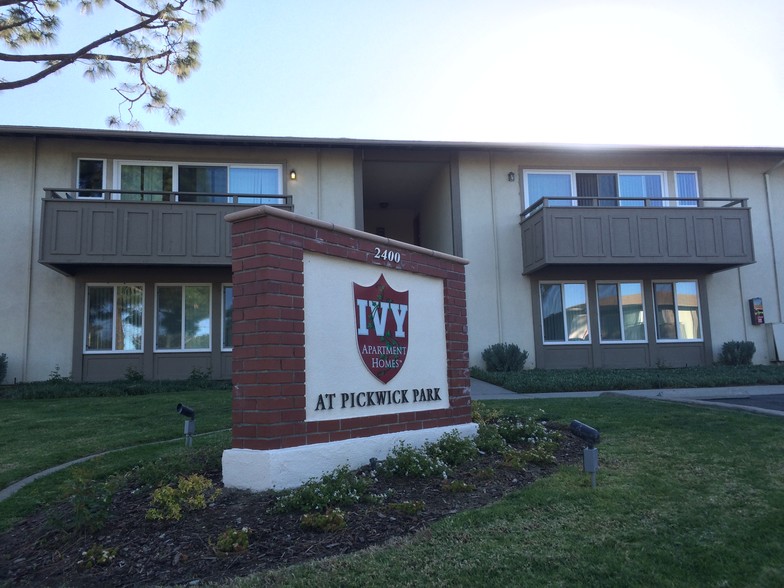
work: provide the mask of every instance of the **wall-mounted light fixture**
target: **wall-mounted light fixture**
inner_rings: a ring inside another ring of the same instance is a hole
[[[515,180],[515,172],[511,171],[507,174],[507,178],[509,182],[514,182]]]
[[[296,180],[297,178],[297,173],[295,169],[291,169],[289,173],[289,176],[291,180]]]

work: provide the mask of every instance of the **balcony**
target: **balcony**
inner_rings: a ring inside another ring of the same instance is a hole
[[[198,266],[231,267],[231,239],[230,228],[224,216],[239,209],[265,204],[292,209],[292,196],[187,193],[183,192],[126,192],[103,190],[46,189],[43,203],[39,262],[68,275],[72,275],[82,266],[119,265]]]
[[[754,257],[750,212],[746,199],[720,199],[706,198],[692,201],[695,206],[683,206],[683,201],[672,199],[543,198],[524,211],[521,217],[524,274],[533,274],[545,268],[556,266],[668,266],[691,266],[693,270],[709,273],[753,263]]]

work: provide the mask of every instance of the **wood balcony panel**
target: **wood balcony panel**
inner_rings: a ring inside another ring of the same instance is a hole
[[[688,207],[664,206],[552,206],[545,202],[526,211],[521,220],[524,274],[531,274],[551,266],[619,266],[623,265],[694,266],[707,273],[755,263],[750,212],[744,200],[732,200],[723,205]]]
[[[231,240],[230,227],[223,217],[246,206],[226,204],[209,204],[97,200],[45,199],[43,203],[39,262],[71,276],[82,266],[118,265],[197,266],[231,266]]]

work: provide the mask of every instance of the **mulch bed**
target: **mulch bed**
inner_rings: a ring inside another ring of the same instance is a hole
[[[56,529],[51,520],[65,517],[67,505],[59,505],[54,511],[36,514],[0,536],[0,584],[47,586],[136,586],[186,584],[193,581],[216,581],[330,556],[348,553],[398,537],[414,534],[436,521],[461,511],[484,506],[555,471],[556,465],[541,466],[529,464],[522,471],[504,467],[499,456],[483,455],[470,463],[455,469],[452,478],[466,482],[476,487],[472,492],[447,492],[441,489],[441,479],[411,479],[379,478],[371,492],[378,493],[393,489],[389,502],[424,501],[425,509],[417,515],[400,514],[383,505],[361,504],[344,509],[348,526],[340,531],[327,534],[300,529],[300,515],[271,513],[276,498],[273,494],[224,489],[216,502],[205,510],[186,513],[179,522],[147,521],[145,515],[150,506],[150,491],[127,488],[114,495],[108,521],[101,530],[90,536],[77,536]],[[253,530],[248,551],[224,556],[215,551],[214,544],[220,534],[229,528],[239,529],[245,525]],[[581,458],[583,443],[559,426],[563,435],[556,456],[558,464],[575,463]],[[97,544],[118,550],[111,564],[84,569],[78,563],[84,552]],[[204,472],[217,486],[221,486],[221,472]],[[490,467],[494,475],[487,476]]]

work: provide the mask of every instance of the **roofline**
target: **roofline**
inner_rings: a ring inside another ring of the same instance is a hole
[[[209,144],[294,147],[329,148],[423,149],[497,151],[593,151],[682,152],[769,154],[784,155],[784,147],[722,146],[693,146],[622,144],[519,143],[454,141],[390,140],[339,138],[317,138],[198,134],[77,128],[0,125],[0,136],[30,136],[56,138],[71,138],[128,142],[153,142],[179,144]]]

